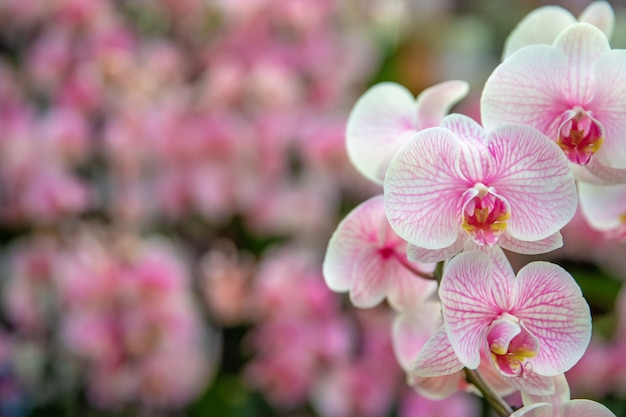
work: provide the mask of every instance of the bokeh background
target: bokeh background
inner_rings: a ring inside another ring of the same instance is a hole
[[[357,204],[381,190],[358,175],[348,161],[344,147],[344,126],[353,103],[372,83],[396,80],[415,93],[448,78],[469,81],[472,92],[455,110],[479,119],[478,101],[483,83],[499,61],[504,38],[521,18],[543,1],[361,0],[0,0],[0,416],[396,417],[489,415],[479,398],[463,394],[435,403],[410,390],[389,343],[393,314],[385,304],[371,310],[356,310],[343,295],[328,291],[320,271],[327,242],[340,219]],[[573,396],[600,399],[619,416],[626,416],[626,297],[620,292],[626,273],[624,244],[593,231],[578,216],[564,232],[566,246],[549,257],[565,266],[580,282],[594,314],[594,339],[588,353],[569,375]],[[626,9],[613,1],[617,21],[612,47],[626,47]],[[589,1],[560,1],[577,16]]]

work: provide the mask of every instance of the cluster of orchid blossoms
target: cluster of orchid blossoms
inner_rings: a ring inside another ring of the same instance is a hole
[[[0,415],[4,416],[9,382],[15,387],[16,405],[9,415],[25,415],[28,409],[63,403],[118,414],[176,412],[201,397],[217,379],[219,334],[212,329],[252,323],[256,311],[236,273],[215,261],[217,241],[237,235],[237,251],[250,252],[249,236],[305,242],[316,249],[333,229],[342,186],[361,180],[350,166],[343,144],[346,110],[377,63],[370,35],[348,24],[348,9],[331,0],[274,1],[136,0],[117,2],[105,0],[64,0],[44,1],[0,0],[0,236]],[[272,319],[280,314],[257,315],[253,325],[269,337],[255,336],[253,350],[259,361],[245,377],[270,397],[282,399],[279,367],[287,369],[295,358],[319,365],[305,356],[318,348],[288,356],[266,341],[280,332]],[[274,258],[264,247],[255,249],[250,271]],[[318,273],[314,276],[329,300],[333,297]],[[297,316],[301,329],[312,314]],[[261,368],[276,378],[256,378]],[[336,312],[317,327],[331,326]],[[383,392],[393,393],[394,377]],[[341,356],[347,359],[351,347],[346,344]]]
[[[591,338],[591,318],[589,306],[574,278],[559,265],[542,261],[531,262],[515,273],[504,251],[532,256],[549,252],[564,245],[560,230],[571,221],[579,205],[590,226],[614,236],[623,236],[626,226],[626,81],[626,51],[609,47],[615,17],[608,2],[594,2],[577,18],[556,5],[539,8],[523,19],[507,39],[502,60],[486,81],[480,103],[481,124],[465,115],[446,113],[469,92],[467,82],[447,81],[424,90],[416,99],[405,87],[391,82],[375,85],[358,100],[349,117],[345,142],[352,162],[365,177],[382,186],[385,192],[360,204],[342,220],[329,243],[323,267],[327,286],[336,291],[349,291],[352,304],[365,309],[386,300],[398,315],[392,331],[396,357],[408,374],[409,383],[420,394],[441,399],[461,389],[477,389],[501,416],[614,416],[606,406],[589,400],[571,400],[564,373],[574,366],[584,354]],[[514,412],[502,397],[521,390],[523,406]]]

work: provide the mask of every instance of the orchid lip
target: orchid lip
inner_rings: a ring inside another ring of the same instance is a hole
[[[500,235],[505,231],[510,214],[509,206],[505,199],[497,195],[494,187],[488,187],[482,183],[476,183],[472,188],[467,190],[464,197],[464,201],[461,226],[474,240],[478,244],[482,246],[496,244]]]
[[[588,112],[578,106],[564,113],[561,118],[561,123],[559,127],[557,143],[571,162],[580,165],[587,165],[592,157],[600,148],[604,141],[604,130],[601,124],[597,120],[593,118],[592,112]]]

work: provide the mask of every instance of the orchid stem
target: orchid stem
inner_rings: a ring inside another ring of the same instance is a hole
[[[466,368],[464,369],[467,381],[475,386],[482,394],[485,399],[490,405],[499,417],[509,417],[514,412],[509,405],[498,395],[492,390],[477,371]]]
[[[433,274],[426,273],[419,270],[409,261],[405,257],[399,256],[397,256],[397,259],[409,270],[418,277],[429,280],[433,280],[437,277]]]

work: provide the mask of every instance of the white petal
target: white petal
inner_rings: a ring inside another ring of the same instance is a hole
[[[579,21],[589,23],[602,30],[608,39],[612,37],[615,21],[615,14],[609,2],[605,1],[595,1],[588,6],[581,14],[579,17]]]
[[[346,145],[349,158],[360,173],[375,183],[382,184],[387,166],[399,148],[417,131],[416,110],[415,100],[411,92],[401,85],[389,82],[384,82],[371,87],[356,103],[349,116],[346,131]]]
[[[559,6],[543,6],[532,11],[522,19],[508,37],[505,42],[503,53],[503,60],[507,58],[515,52],[525,46],[536,44],[552,44],[560,32],[568,26],[575,23],[576,19],[570,12]]]
[[[428,88],[418,95],[417,100],[417,125],[419,129],[424,129],[430,127],[438,126],[451,107],[466,96],[469,91],[469,85],[467,82],[458,80],[450,80]]]

